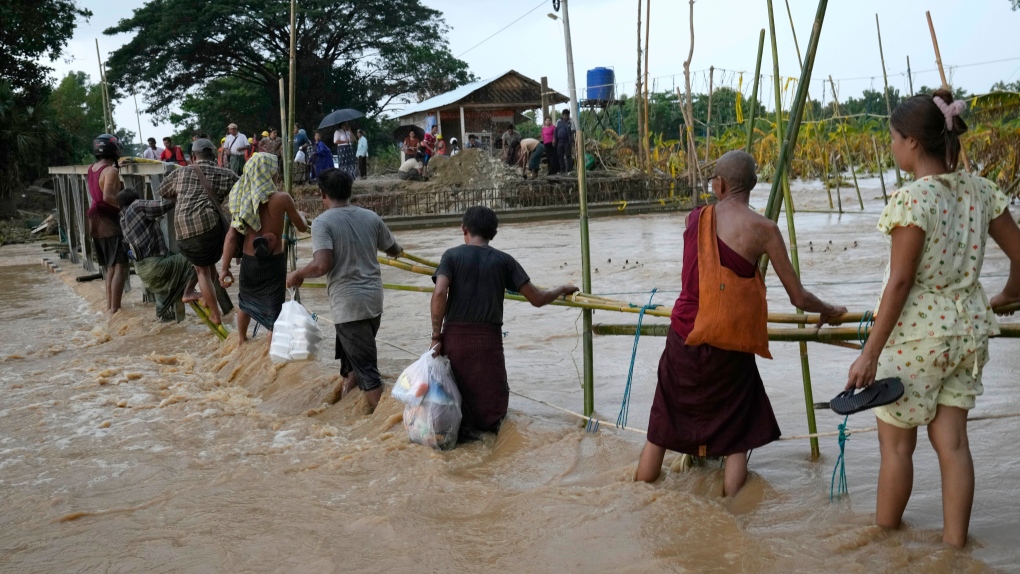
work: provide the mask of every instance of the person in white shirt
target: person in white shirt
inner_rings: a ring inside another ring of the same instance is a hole
[[[247,135],[239,132],[236,124],[232,123],[228,125],[228,135],[225,139],[224,148],[229,157],[229,167],[238,177],[242,175],[245,163],[245,152],[249,146]]]
[[[339,169],[348,173],[352,179],[356,179],[357,175],[355,153],[352,144],[354,139],[347,123],[342,123],[334,133],[334,143],[336,147],[338,167]]]
[[[368,141],[362,129],[358,129],[356,133],[357,133],[358,142],[356,154],[358,165],[359,176],[363,179],[367,178],[368,143]]]
[[[145,159],[155,160],[159,161],[163,149],[157,147],[155,138],[151,137],[147,139],[148,147],[144,149],[141,156]]]
[[[422,180],[422,173],[424,168],[423,155],[420,151],[412,158],[405,160],[398,169],[398,178],[401,180]]]

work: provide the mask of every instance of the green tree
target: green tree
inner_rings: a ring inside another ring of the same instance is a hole
[[[46,75],[53,70],[39,62],[59,58],[72,35],[79,18],[88,19],[93,13],[78,6],[74,0],[38,0],[31,2],[20,0],[0,0],[0,76],[8,80],[13,92],[29,92],[34,102],[42,97],[46,83]]]
[[[103,99],[101,86],[90,82],[89,76],[83,72],[70,72],[60,82],[49,97],[49,105],[53,121],[58,125],[61,132],[61,144],[55,152],[55,165],[85,163],[92,161],[91,148],[93,138],[104,131]]]
[[[239,4],[233,0],[210,0],[199,3],[183,3],[170,0],[152,0],[104,33],[111,35],[129,33],[135,36],[110,56],[109,79],[119,87],[144,86],[148,113],[177,122],[222,130],[223,118],[244,118],[263,113],[256,126],[279,123],[279,79],[288,76],[289,40],[289,2],[281,0]],[[395,98],[423,99],[473,80],[464,62],[453,57],[445,43],[446,27],[438,11],[423,6],[420,0],[304,0],[299,3],[296,30],[297,121],[304,126],[316,125],[327,112],[351,106],[373,116]],[[182,114],[170,116],[170,108],[184,98],[186,106]],[[220,126],[204,126],[208,120]]]

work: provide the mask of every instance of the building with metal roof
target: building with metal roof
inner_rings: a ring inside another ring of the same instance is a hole
[[[470,83],[453,90],[407,107],[395,115],[402,125],[414,124],[427,131],[434,124],[439,125],[440,133],[448,140],[455,136],[464,146],[468,135],[474,134],[485,144],[491,146],[493,133],[500,134],[508,123],[518,124],[529,119],[521,114],[526,111],[567,102],[568,98],[558,92],[544,88],[543,84],[512,70],[500,75]]]

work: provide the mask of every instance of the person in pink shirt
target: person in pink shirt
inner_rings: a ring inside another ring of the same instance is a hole
[[[546,150],[555,150],[554,139],[554,134],[555,128],[553,124],[551,116],[547,116],[544,120],[541,130],[541,134],[542,142]],[[547,153],[546,157],[548,161],[548,175],[553,175],[559,172],[559,163],[555,153]]]

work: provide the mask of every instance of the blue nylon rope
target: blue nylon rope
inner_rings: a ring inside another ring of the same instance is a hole
[[[830,502],[845,495],[849,495],[845,466],[845,445],[850,436],[846,433],[849,416],[846,416],[842,424],[838,425],[838,438],[839,452],[830,483]],[[862,347],[862,353],[869,336],[868,329],[874,324],[874,314],[870,311],[866,311],[858,324],[858,339]]]
[[[618,428],[626,427],[629,411],[629,400],[632,387],[633,373],[636,361],[636,355],[641,334],[641,329],[644,315],[647,310],[654,309],[662,305],[653,304],[652,300],[657,292],[657,288],[651,291],[648,304],[641,307],[638,315],[637,326],[627,380],[621,405],[616,424]],[[632,304],[631,307],[637,307]]]

